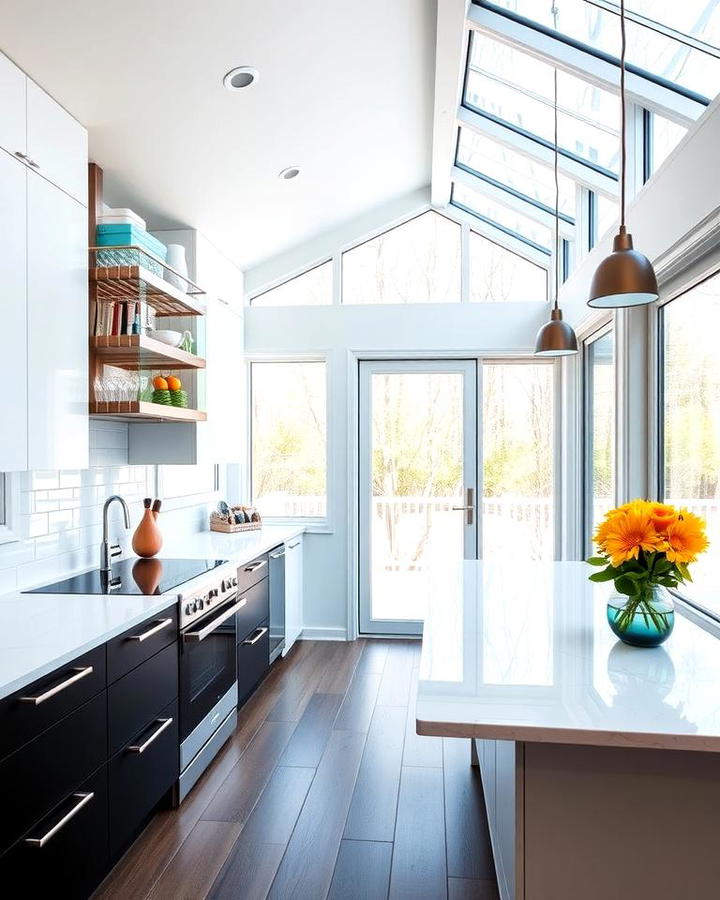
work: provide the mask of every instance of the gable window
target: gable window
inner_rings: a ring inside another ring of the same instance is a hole
[[[461,228],[459,224],[431,210],[344,252],[342,258],[342,303],[347,304],[398,304],[459,302],[461,297]]]
[[[327,498],[326,363],[322,361],[251,362],[251,489],[252,501],[264,519],[320,521],[327,517]]]
[[[251,298],[250,305],[256,307],[327,305],[332,304],[332,262],[329,260],[288,280],[279,285]]]
[[[603,517],[615,504],[615,423],[616,401],[615,387],[616,381],[614,335],[611,328],[606,328],[584,341],[584,483],[583,497],[584,515],[584,533],[587,543],[582,552],[588,553],[592,550],[591,541],[596,527]]]
[[[548,297],[548,277],[547,270],[521,257],[478,233],[470,231],[469,240],[470,280],[470,292],[469,297],[471,302],[490,302],[545,301]]]

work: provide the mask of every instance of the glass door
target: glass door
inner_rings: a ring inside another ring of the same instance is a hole
[[[359,624],[361,634],[420,634],[427,606],[429,586],[428,568],[455,567],[462,559],[477,559],[478,533],[476,501],[478,496],[477,407],[477,362],[463,360],[430,360],[422,361],[362,361],[359,365]]]

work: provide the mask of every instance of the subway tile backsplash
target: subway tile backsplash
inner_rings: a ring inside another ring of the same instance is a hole
[[[128,428],[127,424],[90,420],[90,468],[83,470],[22,472],[7,474],[9,525],[16,540],[0,544],[0,594],[56,580],[74,572],[97,565],[102,534],[102,506],[107,497],[115,493],[122,495],[130,507],[133,528],[128,532],[123,528],[120,506],[115,504],[111,512],[111,537],[129,551],[132,533],[142,513],[142,499],[147,496],[157,496],[157,466],[132,466],[128,464]],[[198,503],[198,496],[190,496],[179,508],[162,514],[162,529],[166,544],[172,535],[203,530],[207,524],[208,503]]]

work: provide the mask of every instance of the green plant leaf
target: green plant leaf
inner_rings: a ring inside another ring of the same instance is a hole
[[[615,588],[621,593],[632,597],[638,595],[640,592],[640,587],[637,582],[626,574],[623,574],[616,578],[615,579]]]
[[[593,573],[589,576],[589,580],[594,582],[599,583],[605,582],[613,580],[616,576],[616,571],[610,567],[602,572]]]
[[[608,564],[607,558],[599,556],[591,557],[586,560],[589,565],[596,566],[604,566]]]

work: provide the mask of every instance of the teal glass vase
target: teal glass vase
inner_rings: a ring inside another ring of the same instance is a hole
[[[656,647],[663,643],[672,633],[675,617],[673,599],[663,586],[653,585],[639,597],[631,597],[623,595],[614,595],[607,603],[607,619],[613,633],[624,643],[637,647]]]

